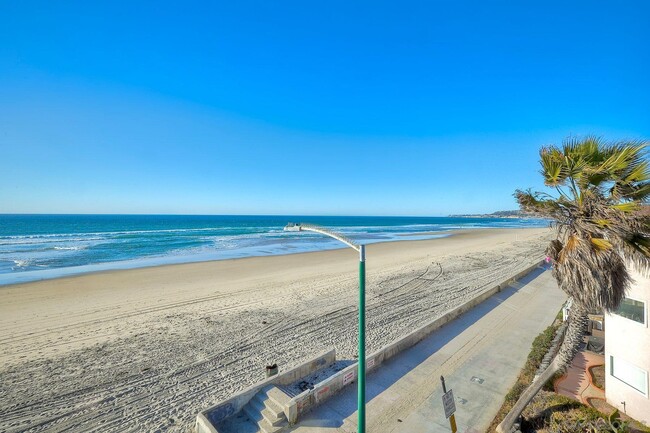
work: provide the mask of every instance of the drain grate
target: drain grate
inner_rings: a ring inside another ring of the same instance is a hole
[[[480,378],[476,376],[472,376],[471,381],[479,384],[483,384],[484,383],[484,379]]]

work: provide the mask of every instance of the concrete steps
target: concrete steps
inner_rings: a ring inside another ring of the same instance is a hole
[[[280,433],[289,425],[283,409],[288,403],[290,399],[288,395],[275,386],[271,385],[264,388],[254,396],[243,409],[244,412],[252,422],[257,424],[260,433]]]
[[[223,433],[259,433],[259,427],[256,423],[249,419],[245,413],[241,412],[234,416],[228,418],[219,423],[215,426],[218,432]]]

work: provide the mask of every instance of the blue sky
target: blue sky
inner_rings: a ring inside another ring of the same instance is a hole
[[[573,135],[594,134],[613,139],[650,139],[649,25],[650,3],[644,1],[526,2],[497,1],[303,2],[98,2],[0,1],[0,213],[342,214],[347,215],[437,215],[482,212],[516,208],[512,194],[515,188],[542,188],[537,161],[539,147]]]

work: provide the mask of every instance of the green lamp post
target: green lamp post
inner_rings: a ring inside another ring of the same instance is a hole
[[[290,223],[283,229],[286,231],[309,231],[319,233],[333,238],[345,244],[359,252],[359,295],[358,348],[358,433],[365,433],[365,379],[366,367],[365,340],[365,245],[358,245],[343,235],[315,225],[299,223],[299,224]]]

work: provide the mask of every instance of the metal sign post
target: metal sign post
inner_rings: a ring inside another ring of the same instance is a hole
[[[444,410],[445,410],[445,415],[449,420],[452,433],[457,433],[457,428],[454,413],[456,410],[455,403],[452,390],[447,391],[445,381],[443,376],[440,377],[444,393],[442,397]]]

